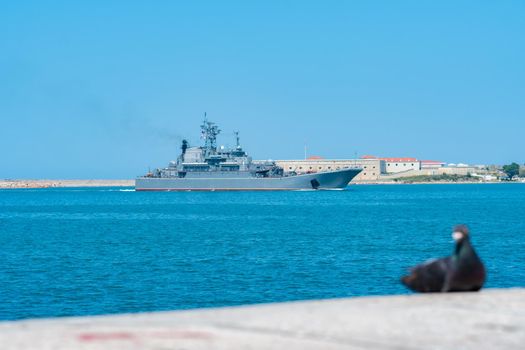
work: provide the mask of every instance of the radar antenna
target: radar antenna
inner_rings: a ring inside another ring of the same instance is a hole
[[[239,139],[240,141],[239,135],[239,131],[234,131],[234,132],[236,139],[236,149],[241,149],[240,143]]]
[[[203,124],[201,126],[201,136],[205,141],[204,145],[205,155],[207,158],[208,156],[216,153],[216,144],[217,136],[221,130],[212,122],[208,121],[205,113]]]

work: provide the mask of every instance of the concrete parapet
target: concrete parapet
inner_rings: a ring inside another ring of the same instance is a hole
[[[323,300],[184,311],[105,316],[34,320],[0,323],[0,342],[2,350],[15,349],[236,349],[456,349],[522,349],[525,341],[525,289],[501,289],[470,293],[432,294]]]

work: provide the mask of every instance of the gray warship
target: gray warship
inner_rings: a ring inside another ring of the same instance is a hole
[[[348,184],[362,169],[358,168],[350,168],[339,170],[300,174],[293,172],[286,172],[273,161],[254,161],[240,146],[238,132],[235,132],[236,140],[236,146],[232,148],[217,147],[217,137],[220,132],[219,127],[205,118],[201,126],[204,145],[197,147],[190,147],[187,140],[182,140],[181,154],[176,161],[171,161],[167,168],[157,169],[135,179],[135,191],[232,191],[237,190],[244,191],[267,190],[311,190],[344,189]]]

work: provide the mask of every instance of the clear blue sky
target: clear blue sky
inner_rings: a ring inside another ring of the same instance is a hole
[[[241,130],[241,144],[257,159],[302,158],[305,140],[310,154],[333,158],[349,158],[357,155],[406,156],[452,162],[485,163],[525,162],[524,142],[525,124],[525,1],[259,1],[83,1],[3,1],[0,8],[0,178],[131,178],[145,172],[147,168],[163,166],[178,155],[181,136],[194,144],[199,142],[199,125],[204,111],[222,127],[221,144],[234,144],[232,130]]]

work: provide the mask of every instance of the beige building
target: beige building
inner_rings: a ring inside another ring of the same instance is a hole
[[[430,160],[421,160],[420,162],[420,166],[422,170],[425,169],[437,169],[445,166],[446,164],[445,162]]]
[[[456,167],[444,166],[441,167],[426,167],[419,170],[414,170],[398,173],[394,173],[384,174],[381,179],[385,180],[400,179],[398,178],[417,176],[427,176],[450,175],[454,175],[465,176],[469,175],[478,176],[484,176],[490,173],[486,170],[471,166]]]
[[[308,173],[323,171],[339,170],[346,168],[362,168],[363,170],[354,178],[353,182],[368,182],[387,181],[397,178],[424,175],[441,175],[446,174],[451,175],[484,174],[487,172],[478,168],[470,166],[445,166],[444,162],[425,160],[421,161],[414,158],[380,158],[373,156],[364,156],[359,159],[324,159],[320,157],[313,157],[303,160],[276,160],[277,165],[283,168],[285,172]]]
[[[415,158],[408,157],[402,158],[404,157],[396,158],[379,158],[375,156],[366,155],[361,158],[367,160],[376,159],[380,160],[384,162],[384,169],[383,173],[390,174],[395,173],[406,172],[416,170],[416,171],[421,169],[421,162]]]
[[[438,168],[432,169],[427,169],[427,175],[458,175],[465,176],[471,174],[484,174],[487,172],[472,166],[453,167],[447,166]]]
[[[308,173],[308,172],[329,171],[338,170],[346,168],[361,168],[364,170],[354,178],[357,181],[377,181],[381,173],[385,171],[384,162],[378,159],[349,159],[345,160],[337,159],[324,159],[316,157],[312,157],[304,160],[276,160],[277,165],[283,168],[285,172]]]
[[[421,166],[419,161],[415,158],[381,158],[381,160],[385,161],[386,173],[396,173],[408,171],[413,170],[420,170]]]

